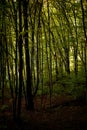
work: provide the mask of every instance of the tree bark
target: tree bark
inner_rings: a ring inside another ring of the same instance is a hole
[[[27,76],[26,83],[26,88],[27,102],[27,110],[33,110],[34,108],[33,98],[32,93],[32,78],[31,74],[30,59],[29,51],[28,38],[28,5],[27,0],[22,1],[24,2],[23,7],[24,21],[24,29],[25,33],[24,36],[25,44],[25,48],[26,62],[26,78]]]
[[[18,4],[19,8],[19,85],[18,98],[18,112],[17,110],[18,114],[17,112],[18,116],[17,114],[18,118],[19,119],[20,119],[21,111],[21,105],[22,91],[22,87],[23,83],[22,85],[23,78],[22,71],[23,67],[23,63],[22,54],[23,53],[22,50],[22,42],[23,44],[22,37],[22,33],[21,35],[22,29],[22,7],[21,0],[19,0]]]

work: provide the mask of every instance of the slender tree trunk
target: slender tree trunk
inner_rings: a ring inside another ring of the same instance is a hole
[[[48,37],[49,51],[50,55],[49,56],[50,60],[48,61],[50,61],[49,66],[49,79],[50,85],[49,83],[50,96],[50,108],[51,106],[52,91],[52,60],[51,47],[51,42],[50,29],[50,16],[49,5],[49,1],[47,0],[47,4],[48,16]]]
[[[82,16],[83,29],[84,33],[85,41],[85,47],[84,51],[85,55],[85,73],[86,85],[85,84],[86,88],[86,92],[85,97],[86,95],[85,99],[86,97],[86,103],[87,101],[87,54],[86,56],[87,50],[87,34],[85,20],[85,16],[84,18],[85,14],[84,13],[83,0],[81,0],[81,4]]]
[[[18,97],[18,109],[17,113],[18,119],[20,119],[21,113],[21,106],[22,92],[22,87],[23,83],[22,85],[23,77],[22,71],[23,67],[23,65],[22,52],[23,54],[22,49],[22,42],[23,44],[22,37],[22,33],[21,35],[22,29],[22,5],[21,0],[19,0],[18,4],[19,8],[19,44],[18,42],[19,46],[19,84]]]
[[[26,78],[27,76],[26,82],[26,86],[27,100],[27,110],[33,110],[34,108],[33,98],[32,93],[32,79],[31,75],[30,60],[29,50],[28,39],[28,5],[27,0],[24,0],[23,8],[24,18],[24,29],[25,33],[24,37],[25,41],[25,48],[26,62],[26,76],[27,74]]]
[[[30,12],[30,16],[32,29],[31,31],[32,35],[31,33],[32,40],[32,44],[31,55],[32,59],[31,57],[31,69],[32,79],[32,83],[33,91],[34,93],[35,85],[34,87],[35,83],[35,58],[34,60],[35,54],[35,38],[34,40],[35,34],[35,28],[36,16],[37,8],[37,4],[34,4],[34,10],[33,8],[34,12],[35,13]],[[32,10],[31,9],[31,11],[32,11]]]
[[[86,87],[87,85],[87,55],[86,57],[87,49],[87,35],[85,22],[85,18],[84,15],[85,17],[84,13],[83,0],[81,0],[81,4],[82,16],[83,27],[85,39],[85,71],[86,83]]]
[[[17,7],[15,5],[13,0],[12,1],[12,3],[14,12],[14,16],[15,28],[16,39],[16,43],[15,48],[16,48],[15,61],[15,90],[13,104],[13,118],[16,119],[16,118],[17,114],[16,116],[17,112],[16,114],[17,110],[16,112],[17,108],[17,104],[18,92],[18,31],[17,18],[18,20],[17,11]],[[17,3],[16,2],[16,4],[17,4]]]
[[[74,69],[76,77],[78,73],[78,41],[77,28],[77,22],[76,15],[75,10],[76,12],[75,8],[75,6],[73,10],[73,11],[75,23],[75,30],[76,40],[74,44]]]

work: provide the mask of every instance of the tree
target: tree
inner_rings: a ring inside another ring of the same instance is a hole
[[[22,33],[21,35],[22,29],[22,4],[21,0],[19,0],[18,4],[19,18],[19,41],[18,45],[19,49],[19,85],[18,98],[18,110],[17,114],[18,118],[20,118],[21,110],[21,104],[22,92],[23,80],[23,76],[22,72],[23,68],[23,63],[22,54],[23,56],[22,47],[23,42],[22,37]]]
[[[25,49],[26,63],[26,86],[27,100],[27,109],[29,110],[33,110],[34,108],[33,100],[32,91],[32,79],[31,75],[32,77],[31,73],[30,60],[30,54],[29,53],[31,52],[29,52],[28,37],[28,4],[27,0],[24,0],[23,3],[24,6],[23,7],[24,21],[24,27],[25,35],[24,33],[25,45]]]

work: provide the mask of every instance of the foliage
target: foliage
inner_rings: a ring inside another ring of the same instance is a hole
[[[0,60],[0,82],[1,94],[0,96],[3,103],[4,101],[6,83],[10,92],[11,98],[13,102],[14,108],[14,115],[19,114],[20,117],[21,109],[22,95],[24,95],[26,104],[26,109],[34,109],[33,99],[36,95],[49,94],[50,96],[50,105],[51,103],[51,98],[53,93],[60,94],[64,94],[62,93],[69,94],[75,96],[79,95],[84,90],[86,90],[87,82],[87,28],[86,24],[87,20],[86,16],[87,14],[87,7],[86,9],[87,4],[86,0],[82,1],[72,0],[53,0],[55,1],[49,0],[35,0],[29,1],[25,0],[21,1],[22,0],[16,1],[12,0],[6,1],[7,0],[0,2]],[[17,113],[17,106],[19,111]],[[8,81],[8,83],[5,82]],[[6,108],[1,108],[4,109]]]
[[[6,111],[9,107],[9,106],[5,104],[6,105],[2,105],[0,109],[0,112],[2,112]]]

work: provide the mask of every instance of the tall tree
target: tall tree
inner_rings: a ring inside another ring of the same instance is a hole
[[[28,41],[28,10],[29,4],[27,0],[23,0],[23,7],[24,21],[24,28],[25,34],[24,35],[25,45],[25,49],[26,63],[26,87],[27,101],[27,109],[30,110],[34,109],[33,99],[32,92],[32,79],[31,75],[32,77],[31,73],[30,58],[29,46]]]
[[[85,16],[83,4],[84,3],[83,0],[81,0],[81,4],[82,16],[83,29],[84,33],[85,41],[85,73],[86,83],[86,87],[87,85],[87,55],[86,57],[87,51],[87,34],[85,20]]]
[[[23,80],[23,76],[22,72],[23,68],[23,63],[22,54],[23,56],[22,47],[23,43],[22,38],[22,33],[21,35],[22,31],[22,2],[23,1],[19,0],[18,5],[19,21],[19,44],[18,42],[19,50],[19,85],[18,98],[18,114],[17,112],[18,116],[17,114],[18,118],[20,118],[21,112],[21,105],[22,93],[22,89],[23,83],[22,85]]]

